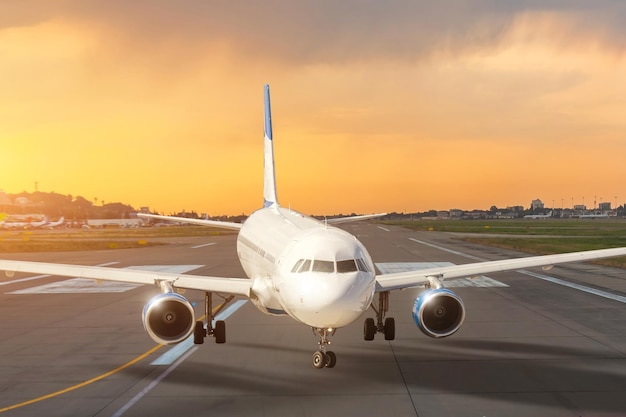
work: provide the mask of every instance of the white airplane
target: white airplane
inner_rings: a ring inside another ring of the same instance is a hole
[[[360,318],[371,308],[376,316],[365,319],[364,340],[373,340],[376,333],[382,333],[387,341],[395,338],[395,321],[387,316],[390,290],[421,286],[427,288],[415,300],[412,311],[417,327],[428,336],[438,338],[450,336],[460,328],[464,321],[465,310],[461,297],[444,287],[444,279],[473,276],[494,272],[625,255],[626,248],[618,248],[439,267],[415,271],[377,275],[373,261],[364,245],[353,235],[332,225],[338,223],[372,218],[381,215],[367,215],[320,221],[279,205],[276,188],[269,88],[265,85],[264,188],[264,205],[242,224],[198,219],[184,219],[165,216],[142,215],[161,220],[172,220],[224,228],[238,231],[237,253],[247,278],[230,278],[59,264],[0,260],[0,270],[130,282],[156,285],[161,291],[145,305],[142,317],[145,330],[159,344],[177,344],[193,334],[195,344],[203,343],[205,336],[213,336],[217,343],[225,343],[225,321],[213,322],[215,315],[236,296],[247,297],[261,312],[272,315],[286,315],[313,329],[319,340],[312,359],[313,366],[319,368],[336,366],[336,355],[327,349],[330,337],[338,329],[349,325]],[[196,321],[192,304],[178,292],[179,288],[198,290],[205,292],[206,328],[203,322]],[[219,307],[213,309],[213,293],[226,299]]]
[[[552,210],[547,213],[548,214],[538,215],[525,215],[524,218],[527,219],[544,219],[551,218],[553,213]]]
[[[58,219],[58,220],[54,222],[50,222],[46,224],[45,225],[46,228],[52,229],[56,227],[61,226],[64,222],[65,221],[64,216],[63,216]]]
[[[6,220],[2,222],[1,227],[8,229],[26,229],[43,227],[45,225],[49,222],[47,217],[45,217],[40,221],[35,221],[37,222],[29,221],[25,222],[21,221],[11,221],[7,222]]]

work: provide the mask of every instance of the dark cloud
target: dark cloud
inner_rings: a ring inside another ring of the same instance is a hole
[[[467,50],[497,47],[518,15],[525,12],[554,12],[581,23],[571,35],[573,44],[581,36],[592,34],[611,47],[622,48],[626,43],[626,36],[623,23],[626,19],[626,2],[608,0],[592,2],[579,0],[543,1],[515,1],[495,0],[428,2],[408,0],[382,1],[378,0],[304,1],[277,0],[257,2],[192,0],[66,0],[51,2],[47,0],[1,0],[0,27],[27,25],[55,18],[78,20],[82,23],[104,29],[122,44],[129,47],[175,45],[179,48],[196,48],[200,45],[213,44],[225,45],[237,56],[269,58],[282,62],[301,64],[326,62],[336,64],[357,61],[384,60],[418,60],[436,53],[457,54]]]

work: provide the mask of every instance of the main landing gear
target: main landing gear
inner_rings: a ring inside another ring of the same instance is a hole
[[[226,342],[225,320],[216,320],[213,327],[214,317],[225,308],[232,300],[235,296],[223,297],[219,296],[224,299],[224,303],[220,304],[214,311],[213,306],[212,293],[208,292],[205,292],[205,315],[207,323],[205,330],[203,321],[200,320],[196,321],[194,329],[194,344],[203,344],[205,337],[210,336],[214,337],[216,343],[221,344]]]
[[[325,367],[329,368],[333,368],[336,364],[336,356],[334,352],[330,351],[326,351],[326,345],[328,345],[332,342],[327,338],[335,333],[335,329],[328,329],[312,328],[313,332],[319,336],[319,350],[314,353],[312,359],[312,363],[314,368],[320,369]]]
[[[395,319],[390,317],[386,318],[385,317],[389,307],[389,291],[378,292],[378,304],[376,307],[373,303],[371,306],[376,314],[376,323],[373,318],[367,318],[364,323],[364,340],[369,341],[374,340],[375,334],[378,333],[383,333],[385,340],[395,340]]]

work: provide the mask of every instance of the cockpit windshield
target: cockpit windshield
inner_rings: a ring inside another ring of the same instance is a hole
[[[331,273],[335,272],[335,263],[332,261],[327,261],[315,259],[313,262],[312,271],[315,272]]]
[[[352,259],[348,260],[340,261],[337,261],[337,272],[339,273],[343,273],[354,272],[358,270],[357,267],[356,260]]]
[[[315,272],[330,273],[345,273],[361,271],[364,272],[372,272],[363,258],[358,258],[356,259],[352,259],[337,261],[331,261],[315,259],[316,260],[306,259],[301,259],[296,262],[291,270],[292,273],[302,273],[311,271]]]

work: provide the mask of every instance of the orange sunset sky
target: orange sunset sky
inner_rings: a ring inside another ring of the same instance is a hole
[[[8,193],[38,190],[143,206],[165,213],[195,210],[213,215],[249,213],[262,206],[263,84],[271,84],[278,193],[281,204],[312,214],[449,209],[487,209],[492,206],[530,205],[531,199],[540,198],[548,205],[593,204],[593,200],[624,204],[626,191],[626,3],[610,1],[505,2],[501,1],[289,1],[231,2],[176,0],[93,1],[87,0],[0,0],[0,188]]]

